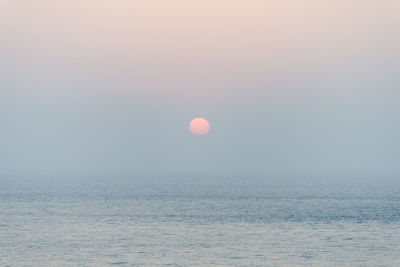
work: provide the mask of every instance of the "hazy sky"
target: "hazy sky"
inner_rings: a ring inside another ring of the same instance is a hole
[[[46,0],[0,0],[0,174],[42,173],[123,174],[223,173],[228,174],[322,174],[399,175],[400,169],[400,1],[394,0],[327,0],[265,1],[205,0],[200,1],[176,0]],[[209,134],[201,137],[191,135],[187,128],[190,120],[198,115],[207,118],[212,126]]]

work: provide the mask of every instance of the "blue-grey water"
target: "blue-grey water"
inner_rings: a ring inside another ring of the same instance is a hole
[[[115,178],[111,177],[69,178],[35,177],[28,178],[2,177],[0,183],[0,266],[166,266],[208,266],[212,265],[225,266],[400,266],[400,181],[375,178],[370,181],[347,179],[327,179],[239,178],[160,178]]]

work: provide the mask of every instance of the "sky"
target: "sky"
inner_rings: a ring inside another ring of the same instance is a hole
[[[84,174],[173,175],[227,174],[254,175],[278,174],[287,175],[363,175],[400,176],[400,2],[396,0],[343,1],[325,0],[256,0],[252,1],[226,0],[212,1],[162,0],[0,0],[0,175]],[[198,116],[208,119],[211,131],[205,136],[193,136],[188,129],[189,121]]]

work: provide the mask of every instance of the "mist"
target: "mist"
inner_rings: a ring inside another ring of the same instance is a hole
[[[174,1],[95,1],[23,1],[0,1],[0,171],[1,175],[50,174],[199,175],[203,174],[254,175],[274,174],[285,175],[361,175],[395,176],[400,174],[400,90],[400,6],[398,1],[256,1],[249,3],[242,1],[204,1],[200,2]],[[199,116],[207,118],[211,125],[210,133],[200,137],[191,135],[187,127],[191,119]]]

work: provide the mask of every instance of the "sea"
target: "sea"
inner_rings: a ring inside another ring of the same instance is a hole
[[[256,177],[236,176],[212,177],[208,176],[146,177],[0,177],[0,266],[400,266],[400,178],[364,177]]]

